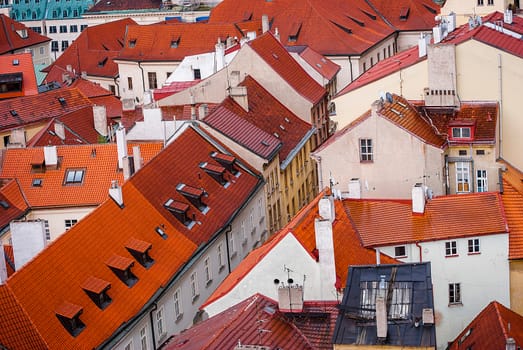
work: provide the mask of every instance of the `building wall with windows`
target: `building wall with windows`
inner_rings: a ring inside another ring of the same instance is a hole
[[[503,232],[498,234],[464,237],[451,237],[447,240],[441,240],[426,242],[410,242],[403,245],[378,247],[381,252],[404,262],[414,263],[419,261],[431,262],[437,335],[438,349],[445,349],[447,342],[453,340],[490,301],[496,300],[505,305],[510,307],[510,286],[508,252],[508,234]],[[478,266],[481,266],[481,273],[478,273]]]
[[[508,8],[509,4],[513,4],[519,2],[512,0],[447,0],[441,8],[441,14],[446,15],[453,11],[456,15],[456,21],[458,25],[467,23],[470,17],[474,15],[483,16],[496,11],[502,12]]]

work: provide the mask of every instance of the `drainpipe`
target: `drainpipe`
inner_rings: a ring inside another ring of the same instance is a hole
[[[229,244],[229,239],[228,233],[231,233],[232,229],[232,227],[230,223],[226,231],[225,232],[226,244],[227,258],[227,262],[228,272],[230,275],[231,271],[231,265],[230,261],[231,261],[230,255]]]
[[[156,350],[156,343],[154,327],[153,317],[152,313],[157,310],[157,304],[158,303],[154,302],[152,307],[149,313],[150,320],[151,326],[152,342],[153,350]]]
[[[449,168],[448,155],[445,155],[445,166],[444,170],[445,182],[445,194],[448,195],[449,195],[450,190],[449,189]]]
[[[419,262],[422,263],[422,248],[420,244],[418,243],[420,242],[415,242],[415,245],[418,247],[419,251]]]
[[[498,158],[502,158],[503,157],[502,150],[502,138],[503,132],[502,134],[503,108],[503,99],[502,78],[502,58],[501,54],[498,54],[498,65],[499,87],[499,131]]]
[[[324,187],[323,187],[322,168],[321,160],[321,156],[317,156],[313,154],[310,154],[310,157],[315,160],[318,166],[319,187],[319,192],[323,191]]]
[[[350,78],[351,82],[354,80],[353,75],[353,70],[351,56],[349,56],[349,60],[350,72]]]
[[[142,82],[143,92],[145,92],[145,84],[144,71],[142,65],[141,67],[141,62],[138,62],[138,65],[142,73],[141,76],[142,74]],[[142,99],[143,101],[143,97],[142,95]]]

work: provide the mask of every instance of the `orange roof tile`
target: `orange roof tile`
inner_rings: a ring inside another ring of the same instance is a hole
[[[514,339],[516,349],[523,345],[523,316],[509,309],[496,301],[492,301],[474,318],[447,348],[449,350],[468,349],[477,346],[481,349],[505,349],[509,338]]]
[[[270,32],[266,33],[247,43],[259,56],[297,92],[306,99],[313,104],[318,103],[328,92],[312,78],[287,51],[282,45]]]
[[[507,170],[502,173],[502,197],[505,213],[509,228],[509,259],[523,259],[523,173],[519,171],[505,162]]]
[[[35,95],[38,94],[38,88],[31,53],[17,53],[19,54],[0,55],[0,67],[2,67],[1,74],[22,73],[22,91],[18,93],[8,92],[4,92],[0,93],[0,99],[21,96]]]
[[[0,14],[0,55],[31,47],[31,46],[51,41],[51,39],[40,34],[25,26],[25,25],[10,18],[4,14]],[[22,37],[18,32],[26,30],[27,37]]]
[[[14,179],[0,179],[0,203],[2,204],[0,207],[0,233],[7,227],[12,220],[19,219],[26,214],[28,207],[17,181]]]
[[[419,30],[426,30],[433,27],[435,23],[434,17],[440,12],[440,7],[433,0],[407,0],[399,1],[377,0],[371,0],[373,7],[380,13],[384,15],[389,23],[398,30],[406,30],[410,31]]]
[[[326,58],[322,55],[308,46],[289,46],[285,48],[290,52],[294,52],[295,51],[314,69],[326,79],[329,81],[334,78],[336,74],[340,71],[341,67],[337,64]]]
[[[81,288],[85,290],[86,290],[99,294],[110,287],[110,283],[104,280],[91,276],[90,276],[82,283]]]
[[[156,10],[161,9],[163,4],[161,0],[113,0],[111,1],[99,1],[87,11],[87,14],[97,14],[101,12],[104,13],[116,11],[143,10]]]
[[[36,154],[43,155],[43,148],[10,149],[6,150],[2,168],[0,176],[4,178],[16,178],[31,208],[63,206],[96,206],[105,200],[108,196],[108,190],[113,179],[123,183],[123,173],[117,170],[117,153],[116,144],[112,144],[102,144],[67,146],[57,146],[57,153],[61,160],[59,169],[48,169],[44,172],[36,172],[32,171],[31,161]],[[151,143],[149,144],[140,144],[141,155],[145,163],[150,160],[162,150],[162,143]],[[66,172],[70,169],[85,169],[85,174],[81,184],[65,185]],[[34,179],[41,179],[41,186],[33,186]],[[128,144],[128,154],[132,154],[132,144]]]
[[[484,193],[464,194],[435,197],[431,200],[427,201],[424,214],[412,214],[411,200],[347,199],[342,201],[365,247],[371,247],[455,238],[508,232],[506,221],[500,194],[492,192]]]
[[[125,38],[125,44],[116,59],[121,60],[156,61],[181,61],[187,56],[210,52],[214,52],[216,43],[218,39],[224,40],[228,37],[242,37],[243,33],[233,24],[184,23],[169,23],[171,24],[133,25],[128,26],[127,32]]]

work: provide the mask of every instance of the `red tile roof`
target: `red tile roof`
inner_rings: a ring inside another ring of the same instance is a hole
[[[27,213],[28,206],[22,193],[20,187],[15,179],[0,179],[0,203],[4,204],[0,208],[0,233],[13,220],[20,218]]]
[[[341,68],[340,66],[330,60],[326,58],[322,55],[308,46],[289,46],[285,48],[290,52],[297,52],[302,59],[304,60],[323,77],[328,81],[334,78]]]
[[[502,186],[503,190],[502,197],[505,213],[509,228],[509,259],[523,259],[523,173],[519,171],[505,162],[507,170],[502,173]]]
[[[39,122],[45,122],[51,119],[76,110],[87,106],[91,106],[92,102],[83,95],[78,89],[72,88],[63,88],[65,89],[52,90],[48,92],[32,96],[27,96],[0,101],[0,130],[14,128]]]
[[[14,52],[15,50],[19,50],[33,46],[33,45],[42,44],[51,40],[51,39],[37,33],[23,24],[14,20],[3,14],[0,14],[0,55]],[[18,32],[26,30],[27,37],[23,38]]]
[[[517,349],[523,345],[523,316],[509,309],[496,301],[492,301],[474,318],[447,348],[448,350],[468,349],[476,346],[480,349],[506,349],[507,339],[512,338],[515,342],[515,348]]]
[[[345,199],[343,203],[350,216],[355,228],[360,236],[364,246],[369,247],[384,246],[425,241],[441,240],[453,238],[503,233],[508,232],[508,230],[500,194],[492,192],[465,194],[436,197],[426,203],[424,214],[412,214],[411,200],[390,200],[368,199],[357,200]]]
[[[21,96],[35,95],[38,94],[38,89],[31,53],[18,53],[20,54],[0,55],[0,66],[2,70],[0,74],[22,73],[22,92],[19,93],[5,92],[0,93],[0,99]]]
[[[108,198],[108,190],[113,180],[123,181],[123,173],[117,169],[117,155],[116,144],[101,144],[70,146],[57,146],[57,153],[61,160],[59,169],[53,170],[48,169],[44,172],[32,172],[31,161],[36,154],[43,155],[43,147],[20,149],[10,149],[6,150],[0,174],[1,178],[16,178],[31,208],[46,207],[75,206],[96,206]],[[152,159],[162,148],[162,143],[152,143],[150,144],[140,144],[141,155],[145,163]],[[65,185],[66,172],[70,169],[85,169],[85,174],[81,184]],[[32,186],[34,179],[42,179],[41,186]],[[132,154],[132,144],[128,144],[128,154]]]
[[[76,88],[82,92],[94,105],[105,106],[106,108],[106,113],[109,123],[111,118],[121,118],[123,114],[122,104],[121,100],[108,90],[99,85],[88,80],[84,79],[80,77],[75,79],[69,86]]]
[[[190,81],[178,82],[173,82],[161,88],[153,90],[154,100],[157,101],[174,94],[185,90],[190,87],[200,82],[200,80],[194,80]]]
[[[378,0],[371,0],[370,2],[377,11],[378,13],[382,14],[391,25],[395,28],[402,31],[426,30],[431,28],[435,25],[435,21],[434,17],[440,12],[440,7],[433,0],[404,0],[400,1]]]
[[[86,14],[97,14],[101,12],[125,11],[132,10],[158,10],[162,8],[162,0],[112,0],[110,1],[99,1],[86,12]]]
[[[62,75],[66,72],[69,65],[74,76],[79,77],[82,72],[86,72],[88,76],[115,78],[118,74],[118,66],[113,60],[118,54],[123,47],[125,31],[127,26],[136,24],[133,19],[128,18],[120,20],[114,21],[87,28],[79,35],[64,53],[54,62],[43,71],[49,72],[45,80],[47,83],[54,81],[62,83],[63,79]]]
[[[172,23],[168,24],[138,25],[129,25],[127,31],[125,38],[125,44],[118,56],[118,60],[145,61],[181,61],[187,56],[210,52],[214,52],[216,43],[218,39],[224,40],[228,37],[242,37],[243,33],[233,24],[184,23]]]
[[[318,103],[328,92],[312,78],[305,71],[299,64],[286,50],[282,45],[270,32],[266,33],[247,43],[260,57],[296,91],[307,100],[313,104]]]
[[[14,257],[13,246],[11,245],[3,245],[3,251],[4,249],[6,268],[7,272],[7,276],[9,277],[15,272]]]
[[[244,167],[240,176],[226,188],[201,171],[198,165],[203,160],[212,162],[209,152],[219,150],[192,128],[185,131],[122,186],[124,206],[120,207],[112,200],[108,200],[50,245],[0,287],[0,337],[3,345],[11,349],[45,348],[50,349],[90,349],[98,347],[116,332],[121,325],[132,320],[178,272],[197,250],[201,243],[205,243],[230,221],[234,214],[262,184],[260,178]],[[190,230],[182,225],[163,205],[169,197],[182,200],[175,187],[180,182],[203,187],[209,194],[206,201],[210,209],[205,216],[196,212],[196,219],[203,223]],[[139,264],[134,264],[132,271],[138,281],[130,288],[121,281],[105,263],[113,255],[132,258],[126,247],[131,238],[151,243],[150,257],[155,261],[148,269]],[[57,308],[65,302],[80,306],[84,310],[80,317],[86,327],[75,337],[71,336],[55,315]],[[112,298],[111,304],[102,310],[97,307],[81,287],[90,275],[112,284],[107,294]],[[155,231],[161,224],[168,237],[164,239]],[[50,264],[61,268],[49,269]]]
[[[271,348],[294,349],[332,349],[331,340],[337,315],[337,302],[304,302],[304,312],[290,315],[279,312],[277,302],[260,294],[255,294],[249,298],[172,338],[165,348],[166,350],[183,349],[232,349],[239,343],[246,345],[263,345]],[[260,327],[260,319],[264,320]],[[264,332],[260,333],[261,328]]]

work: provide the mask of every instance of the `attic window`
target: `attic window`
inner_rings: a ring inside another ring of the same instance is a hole
[[[332,23],[339,28],[345,32],[349,34],[352,34],[352,30],[351,29],[339,24],[335,22],[331,21],[331,23]]]
[[[18,116],[18,113],[14,110],[10,110],[10,114],[14,117]]]
[[[12,63],[14,67],[15,66],[18,66],[19,64],[19,60],[17,59],[13,59]]]
[[[364,25],[366,24],[362,21],[353,17],[349,16],[347,17],[357,24],[362,27],[366,26]]]
[[[105,57],[104,59],[98,62],[98,67],[104,67],[108,59],[108,57]]]
[[[41,187],[42,185],[43,179],[41,178],[35,178],[34,180],[33,178],[32,185],[34,187]]]
[[[243,17],[243,21],[250,21],[252,18],[252,12],[244,12]]]
[[[0,93],[18,92],[22,92],[23,75],[20,71],[15,73],[0,74]],[[14,62],[19,60],[13,60]]]
[[[262,145],[267,147],[271,145],[267,142],[268,141],[263,140],[261,142]]]
[[[189,219],[188,214],[189,205],[185,203],[171,199],[169,199],[164,205],[166,209],[170,211],[180,222],[189,228],[191,228],[194,223]]]
[[[58,100],[62,107],[66,107],[67,106],[67,102],[66,102],[65,98],[61,97],[58,97]]]
[[[288,41],[291,42],[295,42],[297,41],[301,28],[302,24],[301,22],[299,23],[294,23],[291,27],[289,31]]]
[[[239,171],[236,167],[236,159],[234,156],[221,153],[217,152],[211,152],[210,156],[219,163],[230,172],[237,177],[238,177],[240,172]],[[262,141],[263,146],[267,146],[269,145],[266,141]]]
[[[452,134],[451,134],[453,139],[470,139],[472,138],[472,134],[471,129],[470,127],[452,127]]]
[[[156,227],[155,231],[161,236],[164,240],[168,238],[168,236],[164,230],[163,225],[161,226],[163,227]]]
[[[5,208],[3,209],[8,209],[10,207],[8,203],[6,201],[2,200],[0,202],[0,207]]]
[[[224,176],[225,172],[225,168],[221,166],[218,166],[210,164],[206,162],[202,162],[204,163],[200,163],[199,167],[202,169],[214,179],[224,187],[228,187],[229,183],[225,178]]]
[[[150,243],[133,238],[129,238],[131,239],[126,243],[125,247],[133,257],[137,260],[139,264],[146,268],[148,268],[153,265],[154,261],[150,256],[149,252],[153,245]]]
[[[107,293],[111,286],[110,282],[91,276],[84,282],[81,287],[86,293],[93,302],[102,310],[106,308],[112,301],[112,300]]]
[[[129,48],[134,48],[136,45],[137,39],[130,39],[129,42]]]
[[[407,20],[409,15],[410,9],[409,7],[402,7],[400,10],[400,19],[401,21],[405,21]]]
[[[67,331],[74,337],[78,336],[85,328],[85,324],[80,320],[80,316],[83,311],[82,307],[68,302],[64,302],[55,309],[55,314],[58,319]]]
[[[135,262],[131,259],[116,255],[112,255],[105,263],[111,269],[122,282],[129,287],[134,286],[139,279],[132,273],[131,269]]]
[[[179,47],[180,38],[179,36],[175,38],[173,38],[172,37],[171,42],[170,46],[171,48],[175,48]]]
[[[203,213],[205,213],[210,209],[207,205],[203,203],[202,198],[206,192],[202,189],[186,185],[186,184],[181,183],[176,186],[177,191],[181,193],[184,197]]]
[[[69,169],[66,171],[66,175],[64,183],[66,185],[77,184],[81,184],[83,181],[85,170],[83,169]]]
[[[27,29],[21,29],[16,31],[19,36],[24,39],[28,38],[28,34]]]

